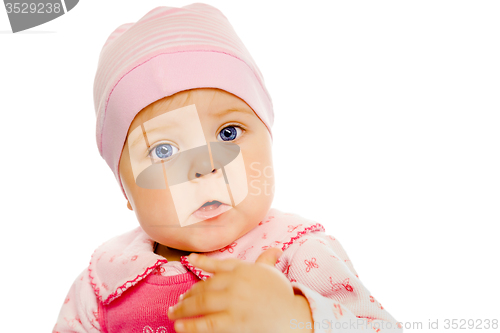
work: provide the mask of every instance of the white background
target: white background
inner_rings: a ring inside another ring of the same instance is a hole
[[[275,106],[274,153],[276,184],[274,207],[318,221],[342,243],[366,287],[399,322],[422,322],[424,328],[404,331],[427,331],[428,322],[438,320],[442,329],[445,319],[500,319],[498,226],[500,222],[500,133],[500,3],[496,1],[226,1],[205,0],[225,13],[261,69]],[[1,331],[50,332],[73,280],[87,266],[94,249],[108,239],[138,226],[134,213],[129,210],[112,173],[97,151],[92,88],[99,52],[109,34],[122,23],[135,22],[155,6],[165,5],[179,7],[192,3],[187,1],[163,1],[85,0],[58,20],[12,35],[6,11],[0,6],[0,93],[2,166],[1,201],[1,278],[3,312]]]

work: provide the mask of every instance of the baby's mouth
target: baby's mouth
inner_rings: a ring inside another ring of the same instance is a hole
[[[193,213],[194,216],[200,219],[205,220],[210,219],[219,215],[232,208],[232,206],[223,203],[217,200],[207,202],[201,206],[194,212]]]
[[[216,200],[208,202],[207,202],[201,206],[199,206],[201,207],[197,210],[205,212],[212,210],[217,209],[222,203]]]

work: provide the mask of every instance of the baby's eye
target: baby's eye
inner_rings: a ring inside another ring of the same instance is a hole
[[[242,131],[240,127],[235,125],[231,125],[226,127],[219,132],[218,138],[220,137],[222,141],[232,141],[236,139],[236,137],[239,137]]]
[[[168,159],[169,158],[178,151],[178,148],[170,144],[165,143],[161,143],[151,148],[148,154],[149,157],[153,152],[154,154],[154,158],[164,159]]]

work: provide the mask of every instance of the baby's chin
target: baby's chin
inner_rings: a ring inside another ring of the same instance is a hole
[[[239,209],[232,209],[222,215],[219,220],[212,223],[208,222],[200,222],[199,224],[180,228],[175,236],[171,234],[162,234],[163,242],[160,243],[172,248],[184,251],[193,252],[210,252],[218,250],[230,245],[256,227],[261,219],[257,218],[249,220],[250,212],[240,212]]]
[[[183,235],[187,238],[178,238],[174,241],[172,240],[164,245],[184,251],[193,252],[198,252],[202,253],[215,251],[223,248],[231,244],[239,238],[240,230],[236,230],[222,227],[220,228],[203,228],[205,232],[194,232],[189,235]]]
[[[225,237],[206,237],[202,240],[197,241],[190,244],[189,249],[190,252],[210,252],[218,250],[223,248],[229,245],[235,241],[239,237],[230,235],[232,236],[226,234]]]

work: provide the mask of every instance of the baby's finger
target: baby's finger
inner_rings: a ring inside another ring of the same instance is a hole
[[[214,313],[226,310],[229,305],[228,298],[226,294],[222,292],[206,292],[197,294],[183,300],[174,306],[169,308],[167,315],[170,320],[174,320],[182,318]]]
[[[255,263],[261,263],[275,267],[276,262],[282,254],[284,252],[279,248],[270,248],[260,254],[258,258],[256,259]]]
[[[186,292],[179,297],[179,302],[189,297],[202,293],[210,291],[221,291],[227,288],[227,287],[231,281],[231,276],[227,275],[222,272],[204,281],[203,280],[196,283]]]
[[[221,312],[208,315],[200,318],[181,320],[175,320],[174,327],[177,333],[234,333],[234,328],[230,316],[225,312]]]
[[[208,256],[191,253],[188,257],[190,263],[199,268],[207,272],[213,273],[225,271],[232,271],[236,266],[246,264],[242,261],[237,259],[226,259],[222,260],[209,257]]]

